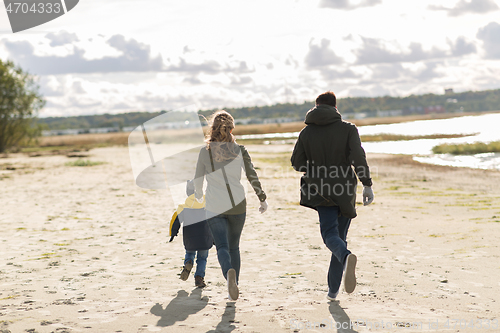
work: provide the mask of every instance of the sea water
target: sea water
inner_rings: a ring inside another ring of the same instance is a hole
[[[457,138],[439,139],[423,139],[403,141],[366,142],[362,144],[366,152],[371,153],[405,154],[414,155],[414,159],[421,162],[450,166],[500,170],[500,153],[492,153],[469,155],[433,154],[431,150],[434,146],[447,143],[454,144],[481,142],[487,143],[500,140],[500,113],[472,116],[459,116],[455,118],[431,120],[423,120],[392,124],[362,126],[358,127],[359,135],[393,134],[400,135],[427,135],[446,134],[450,135],[461,134],[466,136]],[[242,139],[283,139],[283,142],[294,142],[300,132],[291,132],[289,133],[274,133],[258,135],[246,135],[236,137]]]
[[[447,119],[433,120],[425,120],[394,124],[366,126],[362,126],[358,128],[360,135],[371,135],[385,133],[391,134],[412,135],[457,134],[464,134],[464,137],[444,139],[423,139],[404,141],[367,142],[363,144],[365,151],[375,153],[406,154],[414,155],[414,160],[421,162],[434,164],[485,169],[500,169],[500,153],[488,153],[469,155],[433,154],[431,149],[438,144],[456,144],[482,142],[486,143],[500,140],[500,113],[474,116],[467,116]]]

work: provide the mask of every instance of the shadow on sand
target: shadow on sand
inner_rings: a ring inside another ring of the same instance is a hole
[[[335,322],[336,327],[338,333],[358,333],[353,328],[355,327],[351,321],[351,320],[347,314],[344,310],[340,305],[338,301],[331,301],[329,306],[329,310]]]
[[[235,318],[235,302],[228,302],[227,301],[225,310],[221,318],[221,320],[218,324],[215,329],[205,332],[208,333],[227,333],[232,332],[237,327],[233,325]]]
[[[153,306],[150,311],[153,315],[161,317],[160,318],[156,326],[164,327],[171,326],[177,322],[181,322],[186,320],[188,316],[196,313],[206,307],[209,299],[207,296],[201,297],[202,288],[197,288],[192,291],[190,295],[184,290],[177,291],[177,296],[173,299],[170,302],[164,310],[162,305],[158,303]],[[233,313],[233,319],[234,317],[234,311]]]

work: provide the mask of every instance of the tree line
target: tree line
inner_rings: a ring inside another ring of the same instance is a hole
[[[110,127],[121,129],[125,127],[135,127],[167,111],[145,112],[131,112],[119,114],[106,114],[82,116],[37,118],[38,112],[46,104],[40,93],[34,77],[17,66],[11,61],[5,61],[0,60],[0,154],[12,147],[24,145],[41,134],[42,130],[83,129]],[[500,89],[495,90],[473,91],[454,93],[449,91],[445,94],[435,94],[413,95],[405,97],[393,97],[389,96],[375,97],[351,97],[338,99],[337,104],[340,112],[344,114],[352,114],[361,113],[372,114],[377,111],[392,110],[421,110],[426,107],[437,106],[443,107],[446,112],[471,112],[496,111],[500,109]],[[306,101],[300,104],[278,104],[267,106],[259,106],[236,108],[224,108],[238,120],[245,119],[261,120],[271,118],[303,119],[307,111],[314,106],[314,101]],[[178,112],[169,117],[175,121],[185,121],[185,113]],[[207,117],[216,110],[200,110],[199,114]]]
[[[371,113],[386,110],[400,110],[430,107],[435,106],[442,106],[448,112],[472,112],[495,111],[500,110],[500,89],[495,90],[475,91],[447,94],[433,94],[413,95],[402,97],[383,96],[379,97],[356,97],[338,98],[337,105],[340,113],[348,113],[352,114],[361,113]],[[167,111],[158,112],[132,112],[117,114],[107,114],[69,117],[51,117],[39,119],[39,123],[44,125],[44,128],[52,130],[71,129],[83,129],[109,127],[123,128],[124,127],[137,126]],[[314,106],[314,101],[306,101],[301,104],[278,104],[266,106],[257,106],[237,108],[222,108],[230,113],[238,120],[250,118],[255,119],[284,118],[303,119],[307,111]],[[218,109],[200,110],[201,115],[207,117]],[[183,120],[179,113],[179,121]]]

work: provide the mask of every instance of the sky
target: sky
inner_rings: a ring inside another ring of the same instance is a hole
[[[150,0],[81,0],[75,8],[57,19],[22,32],[12,33],[4,6],[0,7],[0,60],[9,59],[36,76],[47,103],[38,116],[69,116],[138,111],[176,110],[193,104],[199,109],[268,105],[279,103],[301,103],[314,100],[318,94],[328,90],[334,91],[338,97],[379,96],[404,96],[427,93],[442,94],[447,87],[458,91],[500,89],[500,0],[272,0],[239,1],[235,0],[190,1]]]

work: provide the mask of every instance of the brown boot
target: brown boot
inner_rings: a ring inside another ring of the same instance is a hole
[[[207,285],[206,284],[203,277],[199,276],[195,276],[195,286],[199,288],[203,288]]]
[[[180,275],[180,279],[184,281],[186,281],[188,278],[192,268],[193,268],[193,263],[190,259],[185,265]]]

